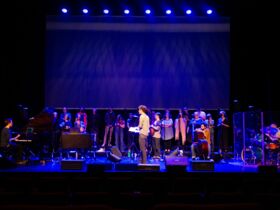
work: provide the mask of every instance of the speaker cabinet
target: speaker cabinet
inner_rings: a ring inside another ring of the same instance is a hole
[[[214,171],[214,161],[212,160],[192,160],[191,163],[191,167],[193,171]]]
[[[61,169],[66,170],[82,170],[84,166],[84,160],[80,160],[78,159],[76,160],[62,160],[61,163]]]
[[[166,155],[165,160],[166,171],[171,172],[186,172],[188,164],[188,157],[182,156],[184,157],[174,156],[167,156]]]
[[[119,147],[113,146],[111,149],[111,150],[109,154],[109,158],[108,156],[109,160],[110,160],[114,162],[118,162],[121,161],[122,157],[122,154],[118,148]]]

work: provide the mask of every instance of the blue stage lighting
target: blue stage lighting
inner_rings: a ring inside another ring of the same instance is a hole
[[[151,10],[150,9],[146,9],[145,12],[147,14],[151,14]]]
[[[129,14],[131,12],[127,9],[125,9],[124,12],[124,14]]]
[[[186,11],[187,16],[188,15],[192,14],[192,10],[188,9]]]
[[[87,14],[88,13],[88,9],[85,8],[82,10],[84,14]]]
[[[167,9],[166,12],[167,15],[169,15],[173,12],[169,9]]]
[[[108,9],[104,9],[103,12],[105,14],[109,14],[109,10]]]
[[[213,10],[211,9],[209,9],[205,12],[209,15],[211,15],[213,12]]]
[[[68,12],[69,11],[65,8],[62,8],[61,10],[63,14],[64,12],[64,14]]]

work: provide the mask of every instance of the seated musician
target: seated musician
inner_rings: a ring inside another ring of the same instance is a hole
[[[8,118],[4,120],[5,127],[2,129],[1,134],[1,140],[0,144],[1,150],[4,156],[9,156],[11,152],[11,154],[18,164],[23,164],[27,161],[23,161],[22,159],[23,147],[21,144],[17,144],[15,141],[20,137],[20,134],[12,138],[11,129],[13,126],[13,120],[10,118]]]
[[[193,160],[199,158],[198,156],[201,155],[205,156],[206,155],[205,159],[209,160],[210,158],[211,153],[210,144],[211,144],[210,137],[210,133],[209,128],[206,127],[206,123],[202,123],[200,127],[200,128],[195,129],[195,131],[197,134],[198,140],[193,142],[191,146],[192,156],[192,158]],[[199,155],[197,153],[198,151]]]

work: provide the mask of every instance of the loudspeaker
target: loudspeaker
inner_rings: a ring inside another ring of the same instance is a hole
[[[271,165],[269,166],[261,165],[259,166],[258,167],[258,172],[261,173],[272,174],[277,173],[277,165]]]
[[[185,172],[187,170],[188,162],[188,158],[184,156],[183,157],[175,156],[165,156],[165,161],[166,171],[171,172],[169,171],[176,172]]]
[[[160,164],[138,164],[138,170],[149,171],[159,171],[160,169]]]
[[[214,161],[212,160],[192,160],[191,162],[191,166],[192,170],[197,171],[214,171]]]
[[[119,147],[113,146],[111,149],[110,153],[109,154],[109,158],[108,156],[109,160],[110,160],[114,162],[119,162],[120,160],[121,162],[122,154],[118,148]]]
[[[84,163],[86,161],[82,160],[62,160],[61,163],[61,169],[66,170],[79,170],[83,169]]]

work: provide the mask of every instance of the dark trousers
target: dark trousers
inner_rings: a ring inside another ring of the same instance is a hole
[[[147,163],[147,145],[148,147],[147,143],[148,144],[147,140],[147,136],[142,134],[139,134],[139,144],[141,152],[142,158],[142,163],[145,164]]]
[[[154,156],[160,156],[160,138],[154,138],[153,136],[152,140],[152,144]]]

